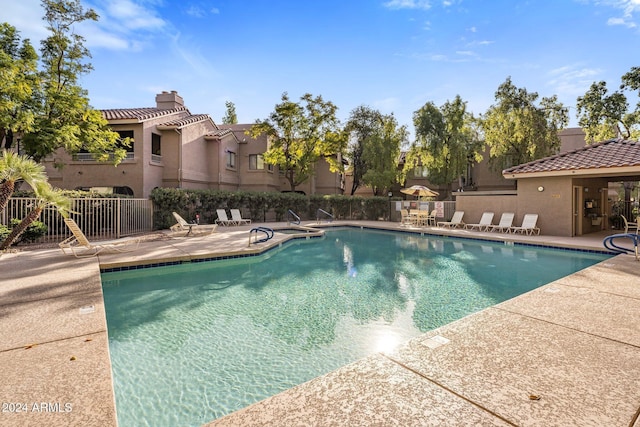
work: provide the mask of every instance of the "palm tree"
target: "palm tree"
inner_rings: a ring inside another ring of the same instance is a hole
[[[8,203],[9,198],[13,192],[17,181],[23,180],[34,189],[42,182],[47,182],[47,178],[44,166],[36,162],[32,159],[26,156],[20,155],[10,151],[3,150],[0,160],[0,212],[5,208]]]
[[[46,181],[41,181],[35,184],[34,190],[36,194],[36,201],[33,208],[20,223],[13,227],[11,232],[0,245],[0,250],[6,249],[13,244],[18,237],[27,229],[30,224],[37,220],[44,209],[49,206],[56,207],[63,217],[67,217],[71,209],[72,200],[62,194],[61,190],[55,189]]]

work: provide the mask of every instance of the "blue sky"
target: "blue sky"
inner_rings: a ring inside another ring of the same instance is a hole
[[[606,80],[610,89],[618,88],[622,75],[640,63],[637,55],[640,38],[640,0],[323,0],[227,0],[205,1],[177,0],[82,0],[83,6],[94,8],[100,16],[99,22],[77,27],[92,53],[94,70],[81,81],[96,109],[155,106],[155,94],[165,90],[177,90],[192,113],[206,113],[219,123],[225,112],[225,101],[233,101],[241,124],[267,118],[285,91],[295,100],[305,93],[317,94],[339,106],[338,117],[346,121],[351,110],[362,104],[392,114],[413,132],[412,114],[429,100],[439,105],[460,95],[474,114],[481,114],[493,103],[495,90],[509,75],[515,85],[544,96],[556,95],[570,109],[571,125],[577,125],[575,103],[594,81]],[[22,37],[31,39],[34,45],[47,34],[42,19],[43,11],[38,0],[21,0],[2,5],[2,19],[19,29]]]

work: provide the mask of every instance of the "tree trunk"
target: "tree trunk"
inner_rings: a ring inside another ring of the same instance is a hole
[[[11,232],[0,246],[0,250],[6,249],[13,244],[16,239],[26,230],[28,226],[38,219],[43,209],[42,207],[36,207],[35,209],[31,210],[25,218],[18,224],[13,228]]]
[[[8,200],[12,195],[15,188],[15,181],[11,180],[8,180],[0,184],[0,213],[5,209],[7,204],[8,204]]]

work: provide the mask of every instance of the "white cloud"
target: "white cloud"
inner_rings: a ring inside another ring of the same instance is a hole
[[[159,17],[153,9],[147,8],[130,0],[115,0],[108,3],[106,11],[109,17],[117,21],[123,26],[128,29],[133,30],[145,29],[146,30],[158,30],[165,26],[165,21]]]
[[[386,7],[392,9],[418,9],[427,10],[431,8],[431,2],[428,0],[391,0],[383,4]]]
[[[640,11],[640,0],[602,0],[601,2],[595,1],[593,2],[597,5],[602,5],[611,7],[622,11],[622,17],[612,17],[607,20],[607,25],[622,25],[632,29],[638,26],[634,21],[634,15]]]
[[[548,72],[549,77],[548,84],[560,98],[583,96],[591,84],[602,74],[602,70],[593,68],[586,68],[579,65],[569,65],[553,69]]]

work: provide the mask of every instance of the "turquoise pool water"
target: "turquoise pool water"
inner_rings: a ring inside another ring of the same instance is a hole
[[[198,426],[375,352],[389,350],[417,335],[523,293],[606,259],[606,255],[548,249],[399,233],[343,229],[326,232],[325,238],[290,244],[257,257],[102,274],[119,426]]]

